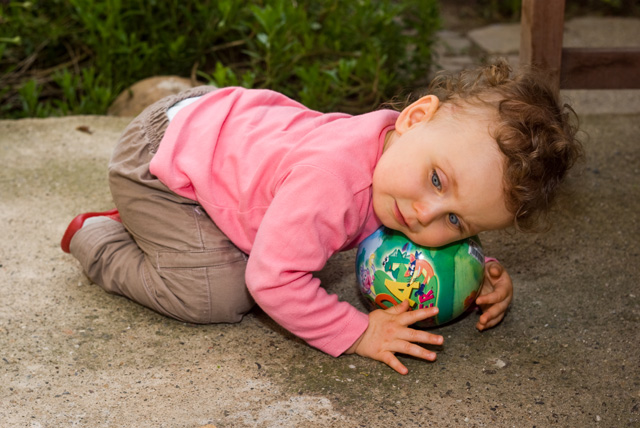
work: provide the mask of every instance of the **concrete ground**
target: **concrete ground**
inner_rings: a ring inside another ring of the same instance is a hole
[[[432,427],[640,427],[640,222],[640,111],[638,91],[574,91],[562,94],[575,100],[581,122],[588,159],[569,179],[570,193],[554,217],[555,227],[544,235],[486,234],[482,237],[488,254],[500,258],[510,271],[515,285],[515,300],[503,324],[482,334],[475,330],[476,313],[437,331],[446,337],[434,364],[403,357],[411,373],[402,377],[382,364],[355,356],[329,357],[294,338],[257,309],[237,325],[192,326],[168,319],[119,297],[107,294],[85,279],[75,259],[59,250],[59,239],[70,219],[80,211],[109,209],[112,205],[106,182],[106,164],[115,141],[129,119],[106,117],[75,117],[0,121],[0,427]],[[355,283],[354,255],[352,251],[334,258],[320,274],[326,289],[363,308]],[[465,62],[465,46],[492,55],[468,34],[454,31],[444,35],[465,45],[445,52],[449,61]],[[610,29],[595,26],[606,34],[622,24],[609,20]]]

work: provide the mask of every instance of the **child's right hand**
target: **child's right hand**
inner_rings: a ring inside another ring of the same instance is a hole
[[[436,359],[436,353],[419,346],[415,343],[438,345],[443,344],[443,337],[429,333],[425,331],[412,329],[407,327],[417,322],[434,316],[439,312],[436,307],[420,309],[409,311],[409,301],[404,301],[399,305],[383,310],[372,311],[369,315],[369,324],[367,329],[363,334],[345,353],[355,353],[359,355],[383,362],[401,374],[407,374],[408,370],[398,359],[395,355],[396,352],[431,361]]]

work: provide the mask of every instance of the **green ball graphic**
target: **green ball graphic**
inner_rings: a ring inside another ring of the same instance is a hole
[[[439,309],[439,314],[420,323],[421,328],[444,324],[453,320],[462,314],[473,304],[482,284],[484,269],[484,256],[479,238],[476,236],[436,248],[424,247],[414,243],[401,233],[383,226],[359,244],[356,261],[356,274],[360,289],[372,308],[380,308],[385,309],[409,299],[411,309],[435,306]]]

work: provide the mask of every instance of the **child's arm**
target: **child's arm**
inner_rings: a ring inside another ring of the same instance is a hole
[[[475,327],[479,330],[485,330],[495,326],[503,319],[506,311],[513,297],[513,286],[511,278],[503,266],[498,261],[489,261],[485,266],[485,273],[483,285],[479,296],[476,300],[476,304],[482,309],[483,313],[480,317]]]
[[[436,345],[442,345],[444,337],[429,333],[425,331],[412,329],[407,327],[417,322],[436,315],[438,311],[437,307],[421,309],[410,311],[408,300],[399,305],[383,310],[375,310],[369,314],[369,325],[364,333],[345,353],[353,353],[383,362],[401,374],[407,374],[408,370],[398,359],[395,355],[396,352],[432,361],[436,359],[436,353],[416,344],[420,343]]]

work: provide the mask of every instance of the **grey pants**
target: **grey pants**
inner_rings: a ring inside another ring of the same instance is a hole
[[[114,221],[106,221],[89,224],[78,231],[71,241],[70,251],[79,260],[88,277],[107,291],[121,295],[165,315],[187,322],[198,323],[237,322],[255,305],[246,287],[244,277],[247,257],[220,231],[198,203],[175,194],[149,172],[149,164],[168,125],[166,110],[182,99],[202,95],[214,89],[213,87],[199,87],[161,100],[149,107],[126,128],[115,150],[109,166],[109,182],[115,204],[120,213],[122,224]]]

